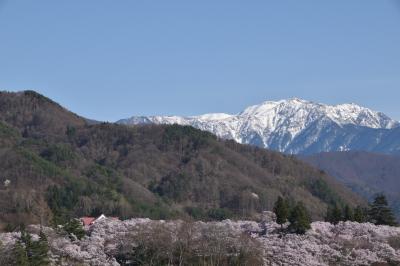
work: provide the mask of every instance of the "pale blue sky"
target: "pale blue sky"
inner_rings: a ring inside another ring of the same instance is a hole
[[[212,112],[236,113],[249,105],[268,100],[296,97],[327,103],[355,102],[386,113],[400,120],[400,0],[339,0],[329,1],[307,0],[252,0],[248,1],[226,0],[177,1],[155,0],[71,0],[65,1],[43,0],[0,0],[0,89],[7,90],[34,89],[52,98],[73,111],[90,118],[112,121],[134,115],[169,114],[191,115]]]

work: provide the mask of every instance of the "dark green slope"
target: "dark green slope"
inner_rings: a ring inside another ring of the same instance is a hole
[[[270,209],[279,194],[306,203],[315,219],[322,218],[325,213],[326,205],[338,201],[352,205],[363,201],[326,175],[297,159],[282,154],[218,139],[213,135],[190,127],[178,126],[148,126],[128,127],[112,124],[93,124],[70,112],[48,99],[34,92],[0,93],[0,176],[0,222],[12,224],[38,222],[48,223],[52,220],[59,222],[69,217],[103,214],[123,217],[142,216],[155,218],[190,217],[196,218],[250,217],[262,210]],[[7,187],[3,182],[7,179],[11,181]]]

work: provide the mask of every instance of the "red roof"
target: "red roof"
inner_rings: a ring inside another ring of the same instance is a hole
[[[82,222],[84,226],[88,226],[92,224],[95,219],[96,221],[96,218],[94,217],[83,217],[79,219],[82,221]]]

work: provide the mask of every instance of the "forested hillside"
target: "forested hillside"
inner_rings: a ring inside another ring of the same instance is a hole
[[[371,200],[376,193],[384,193],[388,198],[391,206],[395,212],[398,218],[400,218],[400,157],[391,155],[380,154],[361,151],[351,151],[347,152],[335,152],[325,153],[302,157],[306,161],[318,168],[322,169],[332,176],[359,194]]]
[[[229,217],[252,217],[262,210],[271,209],[277,197],[281,195],[293,201],[303,201],[314,219],[321,219],[325,214],[328,204],[340,203],[353,205],[363,203],[360,198],[322,172],[290,156],[228,141],[219,140],[214,135],[186,126],[157,126],[153,125],[129,127],[107,123],[94,124],[72,113],[45,97],[32,91],[16,93],[0,92],[0,220],[2,228],[9,229],[21,223],[60,223],[71,217],[104,214],[126,218],[131,217],[221,219]]]

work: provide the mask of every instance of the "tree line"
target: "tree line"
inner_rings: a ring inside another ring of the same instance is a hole
[[[398,226],[395,216],[393,212],[389,206],[386,197],[382,194],[377,194],[373,200],[367,207],[359,206],[352,208],[346,204],[344,207],[336,204],[333,206],[328,207],[326,218],[326,221],[336,224],[341,221],[353,221],[361,223],[368,222],[372,223],[376,225],[381,225]]]
[[[382,225],[397,226],[396,218],[388,204],[386,197],[382,194],[380,194],[375,196],[374,200],[370,203],[368,207],[358,206],[353,208],[348,205],[340,206],[339,204],[335,204],[328,206],[325,221],[335,224],[339,223],[341,221],[352,221],[362,223],[368,222],[377,225]],[[299,202],[293,205],[290,201],[279,196],[274,206],[273,210],[276,216],[276,222],[281,225],[281,230],[284,230],[283,226],[288,222],[290,222],[286,229],[287,232],[300,234],[304,234],[307,230],[311,228],[311,220],[310,215],[302,202]]]
[[[261,254],[259,250],[258,242],[254,241],[246,233],[235,236],[226,228],[212,224],[203,229],[196,227],[194,223],[183,222],[176,231],[172,231],[165,225],[152,226],[139,228],[138,232],[125,237],[121,243],[118,253],[112,255],[123,265],[140,265],[156,260],[160,265],[168,264],[213,265],[214,261],[219,261],[216,265],[243,265],[240,263],[255,265],[261,264]],[[341,221],[369,222],[378,225],[384,225],[397,226],[395,218],[384,195],[380,194],[375,197],[368,207],[358,206],[354,208],[347,205],[342,206],[336,204],[327,208],[326,221],[336,225]],[[0,264],[6,261],[6,265],[39,266],[50,264],[49,255],[49,244],[46,236],[41,230],[37,240],[32,239],[31,235],[22,227],[20,236],[13,247],[12,256],[0,259]],[[294,203],[282,197],[278,197],[273,209],[276,216],[276,221],[281,227],[281,232],[288,233],[305,234],[311,227],[311,218],[304,203],[300,202]],[[85,233],[79,220],[72,219],[58,229],[57,233],[65,235],[73,241],[84,238]],[[138,246],[132,246],[132,242],[137,242]],[[165,243],[161,247],[160,243]]]

